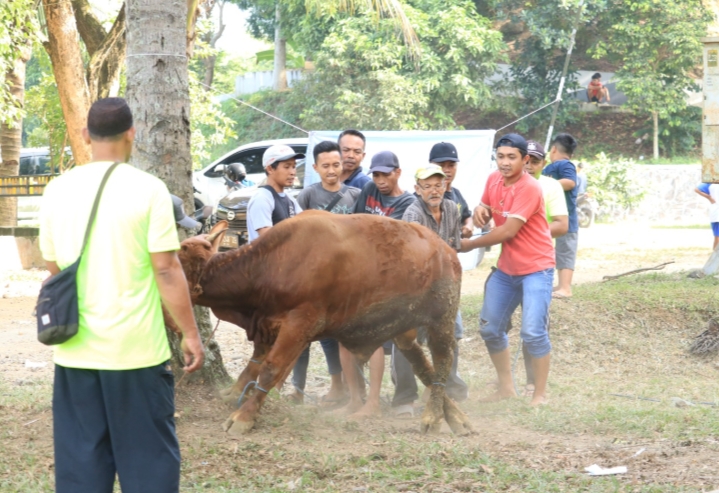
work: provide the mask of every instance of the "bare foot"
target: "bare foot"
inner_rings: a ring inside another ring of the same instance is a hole
[[[497,390],[496,392],[486,397],[479,399],[479,402],[486,403],[497,402],[508,399],[513,398],[518,396],[513,388],[511,389]]]
[[[357,401],[355,402],[351,401],[344,406],[343,406],[331,411],[334,415],[350,415],[356,412],[363,407],[363,401]]]
[[[570,291],[560,290],[558,289],[552,292],[552,298],[557,299],[567,299],[572,297],[572,293]]]
[[[535,395],[530,402],[529,405],[533,407],[536,407],[547,404],[548,402],[546,395]]]
[[[347,419],[354,420],[362,420],[371,418],[382,417],[381,408],[379,403],[374,403],[366,402],[360,409],[347,417]]]
[[[288,395],[287,398],[291,402],[299,405],[303,404],[304,400],[304,395],[298,391],[296,389],[293,393]]]

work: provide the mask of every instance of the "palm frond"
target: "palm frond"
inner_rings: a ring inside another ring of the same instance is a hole
[[[394,20],[397,26],[402,33],[405,42],[408,48],[410,58],[416,61],[419,59],[421,52],[421,44],[405,12],[402,4],[400,0],[305,0],[305,6],[307,11],[318,15],[332,15],[338,12],[346,12],[352,14],[361,9],[368,9],[373,12],[378,20],[381,17],[386,17]]]

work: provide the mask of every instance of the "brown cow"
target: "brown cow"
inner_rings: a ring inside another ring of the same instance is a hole
[[[364,363],[382,343],[392,338],[411,363],[416,375],[432,391],[421,421],[422,431],[438,432],[443,416],[454,432],[463,434],[472,430],[464,413],[445,395],[444,386],[452,363],[454,344],[454,322],[460,295],[461,267],[455,251],[429,230],[418,225],[372,215],[336,215],[321,211],[306,211],[296,217],[279,223],[250,245],[225,253],[216,253],[222,235],[191,238],[183,241],[179,256],[188,280],[193,303],[209,307],[219,319],[233,323],[246,330],[248,339],[256,344],[252,361],[227,393],[235,400],[249,381],[257,380],[256,390],[225,423],[225,430],[232,434],[245,433],[251,429],[268,390],[272,389],[290,369],[291,365],[310,342],[329,337],[338,340]],[[426,327],[434,368],[429,362],[416,340],[416,327]]]

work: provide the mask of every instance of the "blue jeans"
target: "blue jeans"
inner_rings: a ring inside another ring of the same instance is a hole
[[[490,354],[504,351],[508,346],[508,338],[506,328],[512,314],[521,302],[522,306],[522,321],[520,335],[531,356],[535,358],[542,358],[551,352],[551,345],[548,334],[549,314],[549,306],[551,301],[554,269],[549,269],[521,276],[511,276],[498,269],[488,280],[482,309],[480,315],[480,333]]]
[[[324,352],[330,375],[340,374],[342,371],[339,354],[339,346],[336,340],[327,338],[319,341]],[[298,359],[293,370],[292,381],[293,386],[301,390],[305,390],[307,372],[310,355],[310,346],[308,345]]]

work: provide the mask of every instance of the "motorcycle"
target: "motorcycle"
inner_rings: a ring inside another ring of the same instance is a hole
[[[248,238],[246,222],[246,211],[252,191],[254,184],[247,181],[245,167],[237,162],[226,166],[224,180],[228,193],[218,204],[216,212],[212,219],[213,224],[221,220],[228,220],[229,227],[220,245],[220,252],[238,248],[248,242]]]
[[[584,228],[590,227],[594,221],[598,210],[598,204],[591,194],[586,192],[579,195],[577,199],[577,211],[579,227]]]

